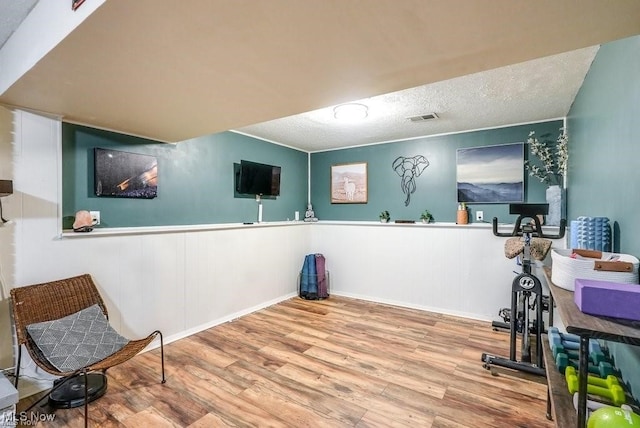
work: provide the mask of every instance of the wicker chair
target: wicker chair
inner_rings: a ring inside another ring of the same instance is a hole
[[[121,349],[101,360],[86,366],[70,372],[62,372],[47,360],[45,356],[32,339],[28,333],[27,326],[35,323],[58,320],[96,304],[100,307],[104,315],[108,317],[107,309],[90,275],[85,274],[75,277],[12,289],[11,293],[13,314],[19,346],[23,344],[36,365],[48,373],[63,377],[62,381],[56,382],[51,392],[63,385],[65,381],[80,374],[84,374],[84,381],[85,389],[84,393],[85,427],[88,422],[88,388],[87,373],[97,371],[105,372],[109,368],[125,362],[139,353],[157,337],[160,337],[162,382],[165,383],[163,340],[162,334],[158,329],[143,339],[130,341]],[[18,363],[16,368],[15,387],[18,385],[22,347],[18,346]],[[34,407],[42,398],[30,406],[27,411]]]

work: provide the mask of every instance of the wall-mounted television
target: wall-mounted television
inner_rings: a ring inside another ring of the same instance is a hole
[[[236,192],[243,194],[269,196],[280,196],[280,187],[281,167],[243,160],[241,160],[237,183]]]
[[[153,156],[108,149],[95,148],[95,195],[102,196],[151,199],[157,197],[158,171],[157,159]]]

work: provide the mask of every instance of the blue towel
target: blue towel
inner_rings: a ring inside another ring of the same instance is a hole
[[[306,256],[309,265],[309,269],[308,276],[309,274],[308,286],[308,290],[309,294],[317,294],[318,289],[317,287],[318,283],[317,282],[317,278],[316,263],[315,254],[310,254]]]
[[[308,299],[328,298],[328,292],[326,282],[324,275],[324,257],[320,254],[308,254],[305,257],[300,275],[300,283],[299,296]],[[318,269],[322,270],[321,275],[318,271]]]
[[[309,256],[305,256],[302,269],[300,281],[300,296],[306,296],[309,291],[309,271],[310,267],[309,265],[310,261]]]

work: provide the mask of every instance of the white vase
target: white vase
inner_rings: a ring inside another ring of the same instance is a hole
[[[558,185],[551,185],[546,190],[546,201],[549,205],[549,209],[545,224],[552,226],[559,226],[561,218],[565,218],[565,198],[564,189]]]

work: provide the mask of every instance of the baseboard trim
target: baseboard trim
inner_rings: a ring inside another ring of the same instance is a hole
[[[332,290],[331,294],[334,295],[357,299],[363,300],[371,302],[391,305],[405,308],[414,309],[435,313],[480,321],[492,321],[492,319],[481,315],[480,314],[456,311],[445,310],[441,308],[422,305],[409,304],[405,302],[393,300],[352,293],[337,292]]]

